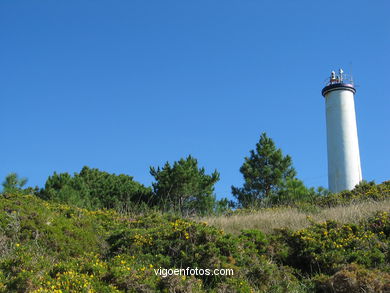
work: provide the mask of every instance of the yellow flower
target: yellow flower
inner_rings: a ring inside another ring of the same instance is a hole
[[[16,243],[15,246],[18,247],[21,245],[18,243]]]

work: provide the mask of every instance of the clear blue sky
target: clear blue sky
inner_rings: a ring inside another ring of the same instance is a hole
[[[192,154],[210,174],[216,168],[222,176],[215,189],[218,197],[230,196],[230,185],[240,186],[243,181],[239,170],[244,158],[255,145],[264,130],[286,154],[291,155],[299,177],[309,186],[327,186],[326,130],[324,101],[321,92],[324,80],[332,70],[341,67],[347,72],[352,71],[357,83],[356,108],[363,177],[378,183],[390,179],[390,94],[390,30],[390,1],[299,1],[223,0],[172,1],[168,0],[100,1],[33,1],[1,0],[0,5],[0,87],[1,112],[0,175],[1,181],[11,171],[29,179],[29,185],[42,187],[47,177],[54,172],[79,172],[84,165],[111,172],[128,174],[147,186],[154,180],[149,174],[149,166],[158,166]]]

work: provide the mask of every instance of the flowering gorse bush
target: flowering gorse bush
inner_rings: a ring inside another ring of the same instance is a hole
[[[341,192],[318,197],[315,203],[316,205],[324,207],[330,207],[334,206],[350,204],[355,202],[359,202],[369,200],[379,201],[390,198],[390,181],[386,181],[380,184],[376,184],[373,182],[363,182],[356,186],[353,190],[349,191],[345,191]]]
[[[385,237],[386,235],[382,230],[386,227],[384,223],[388,223],[389,217],[387,213],[379,213],[360,225],[348,224],[340,224],[333,221],[329,221],[322,223],[314,224],[308,228],[293,232],[285,230],[281,231],[280,239],[282,239],[288,248],[287,256],[285,256],[285,263],[307,273],[323,273],[332,274],[345,265],[351,263],[356,263],[368,268],[378,268],[387,266],[386,257],[388,253],[388,242]]]

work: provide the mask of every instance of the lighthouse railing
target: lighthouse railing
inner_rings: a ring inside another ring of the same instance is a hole
[[[324,81],[325,86],[341,83],[348,84],[354,84],[354,81],[352,75],[343,73],[340,75],[334,75],[336,76],[326,78]]]

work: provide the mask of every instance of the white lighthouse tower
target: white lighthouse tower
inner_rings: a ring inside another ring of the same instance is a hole
[[[322,94],[325,98],[326,110],[327,145],[328,161],[328,183],[330,192],[338,192],[344,190],[352,190],[362,179],[362,174],[361,170],[356,121],[354,99],[355,90],[352,78],[343,73],[341,68],[338,76],[333,70],[325,86],[322,90]]]

